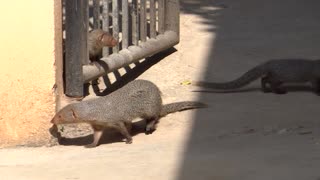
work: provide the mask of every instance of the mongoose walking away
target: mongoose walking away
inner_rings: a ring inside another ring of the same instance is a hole
[[[220,83],[212,82],[206,82],[200,81],[192,83],[193,85],[216,89],[228,90],[240,88],[261,77],[261,84],[263,92],[273,92],[279,94],[283,94],[287,92],[281,85],[285,83],[302,83],[311,82],[314,90],[319,96],[320,92],[320,60],[293,59],[281,59],[279,60],[271,60],[264,63],[255,67],[247,72],[237,79],[229,82]]]

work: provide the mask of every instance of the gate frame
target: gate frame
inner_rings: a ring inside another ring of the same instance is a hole
[[[137,44],[132,45],[128,47],[124,47],[118,53],[116,49],[113,54],[102,57],[100,62],[96,62],[88,64],[88,54],[87,43],[80,43],[84,45],[78,46],[76,42],[83,41],[87,42],[88,28],[89,23],[88,19],[88,0],[65,0],[69,2],[65,6],[66,13],[73,14],[73,18],[76,16],[79,22],[71,22],[71,18],[66,18],[66,28],[69,32],[66,31],[66,41],[65,56],[69,59],[64,63],[65,71],[65,84],[58,86],[63,88],[66,97],[78,99],[83,99],[83,86],[84,84],[108,73],[143,59],[154,55],[160,52],[170,48],[179,43],[179,0],[158,0],[158,35],[155,36],[151,31],[149,39],[141,38],[141,34],[146,34],[146,32],[139,32],[141,41]],[[110,2],[110,0],[103,0],[103,4],[106,2]],[[140,17],[145,18],[146,14],[140,15]],[[144,27],[143,23],[140,23],[140,27]],[[71,8],[71,6],[75,6],[79,8]],[[114,9],[113,11],[112,15],[115,15]],[[111,0],[116,3],[117,0]],[[154,3],[154,0],[148,1]],[[88,22],[88,23],[78,23],[80,22]],[[147,2],[144,0],[139,2]],[[145,11],[145,7],[141,9]],[[116,34],[120,32],[112,32]],[[150,13],[156,14],[150,11]],[[58,104],[60,107],[60,101]]]

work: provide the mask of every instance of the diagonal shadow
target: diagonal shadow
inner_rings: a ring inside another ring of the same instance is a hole
[[[106,76],[103,77],[104,81],[104,83],[107,87],[101,91],[99,86],[97,85],[99,84],[94,84],[92,85],[93,91],[94,92],[96,96],[105,96],[124,86],[125,85],[138,77],[151,67],[159,62],[166,57],[175,52],[176,52],[176,48],[169,48],[169,49],[160,53],[156,54],[151,57],[147,58],[143,62],[139,63],[135,63],[136,66],[131,69],[127,67],[126,72],[125,74],[121,76],[118,71],[112,72],[117,74],[116,76],[117,78],[115,82],[111,84],[111,80]]]
[[[93,134],[89,134],[91,135],[87,135],[78,137],[68,138],[62,137],[58,139],[60,145],[71,146],[75,146],[73,145],[80,146],[84,146],[89,144],[92,143],[93,139]],[[121,133],[117,131],[114,129],[110,128],[105,130],[99,142],[99,145],[105,144],[118,143],[125,143],[123,135],[119,134]],[[144,133],[145,131],[145,121],[143,120],[139,120],[141,121],[134,122],[132,125],[132,130],[130,134],[132,135],[134,142],[134,136],[140,133]]]

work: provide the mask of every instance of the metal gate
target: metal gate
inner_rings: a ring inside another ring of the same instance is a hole
[[[167,49],[179,43],[179,0],[85,0],[65,0],[64,4],[65,16],[65,56],[64,72],[65,78],[65,95],[72,97],[83,97],[83,84],[115,70]],[[112,32],[112,35],[119,40],[119,44],[111,50],[108,48],[104,48],[102,57],[100,63],[89,64],[89,58],[87,44],[87,39],[90,20],[93,25],[94,30],[100,28],[108,32]],[[88,12],[92,12],[90,16]]]

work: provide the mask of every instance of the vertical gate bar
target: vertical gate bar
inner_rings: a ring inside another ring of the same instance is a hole
[[[109,32],[109,6],[110,0],[103,0],[103,9],[102,16],[103,20],[102,23],[103,27],[102,27],[104,31]],[[103,56],[108,56],[109,54],[109,47],[103,47]]]
[[[99,29],[100,27],[100,0],[93,0],[93,21],[94,29]]]
[[[158,30],[160,34],[163,34],[165,30],[165,0],[158,0]]]
[[[87,43],[88,27],[88,0],[66,0],[66,31],[65,52],[66,50],[65,59],[65,82],[66,86],[65,93],[67,96],[74,97],[83,97],[83,76],[82,65],[86,63],[89,60],[88,55]]]
[[[131,17],[132,15],[132,44],[134,45],[138,45],[139,38],[138,31],[138,4],[137,0],[132,0]]]
[[[178,35],[179,38],[179,19],[180,21],[179,14],[179,0],[167,0],[165,6],[166,6],[165,21],[166,21],[165,25],[165,29],[166,31],[168,30],[176,32]]]
[[[129,33],[128,35],[129,27],[128,22],[129,18],[128,11],[128,0],[123,0],[122,3],[122,47],[123,49],[128,47],[128,41]]]
[[[135,10],[136,8],[135,4],[135,0],[132,0],[131,4],[130,5],[131,24],[131,36],[132,36],[131,40],[133,45],[136,45],[135,38],[136,40],[136,34],[135,36],[136,28],[136,17]]]
[[[155,4],[155,0],[150,0],[150,34],[151,38],[156,38],[157,33],[156,32],[156,15],[155,11],[156,13]]]
[[[82,60],[82,65],[85,65],[90,63],[89,56],[88,44],[89,26],[89,0],[84,0],[82,3],[84,8],[82,8],[83,19],[84,20],[80,21],[83,25],[84,31],[82,34],[81,40],[83,41],[80,41],[85,43],[85,46],[84,44],[86,50],[81,51],[82,55],[80,56],[83,57]],[[80,19],[82,19],[81,17]]]
[[[141,38],[140,35],[140,28],[139,23],[140,25],[139,21],[140,23],[140,12],[141,14],[140,8],[140,4],[139,0],[137,0],[136,5],[136,12],[137,16],[135,17],[137,18],[136,25],[137,29],[136,27],[136,36],[137,40],[135,41],[137,41],[137,45],[138,45]]]
[[[145,42],[146,40],[147,33],[146,18],[146,0],[140,0],[140,38],[142,42]]]
[[[113,37],[118,40],[119,40],[119,13],[118,0],[113,0],[112,3],[112,12],[113,16],[112,21],[113,33]],[[114,47],[113,48],[113,53],[115,53],[119,52],[119,46],[118,44]]]

